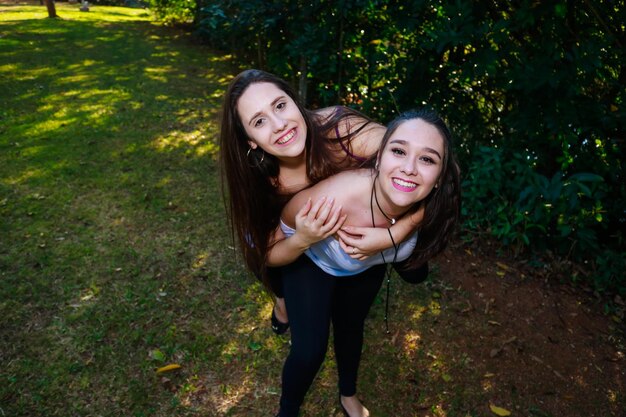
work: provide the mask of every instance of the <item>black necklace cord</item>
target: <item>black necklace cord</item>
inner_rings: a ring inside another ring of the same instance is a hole
[[[379,203],[375,186],[375,182],[378,177],[378,172],[374,180],[373,187],[373,194],[377,207],[379,210],[388,221],[393,225],[395,224],[396,220],[395,218],[391,218],[388,216],[386,214],[382,209]],[[372,212],[372,219],[373,217],[373,210]],[[394,248],[395,246],[395,242],[391,241],[394,243]]]
[[[381,251],[380,254],[386,269],[385,272],[387,288],[386,289],[385,312],[384,321],[387,334],[390,334],[388,323],[389,297],[390,295],[390,268],[386,261],[383,251]],[[390,221],[392,225],[395,224],[395,219],[390,219],[382,209],[378,201],[375,186],[376,181],[378,178],[378,172],[374,178],[370,200],[370,209],[371,213],[372,227],[376,227],[373,210],[373,200],[375,200],[378,208],[385,218]],[[397,261],[398,247],[392,235],[390,228],[387,228],[387,230],[394,248],[393,264]]]

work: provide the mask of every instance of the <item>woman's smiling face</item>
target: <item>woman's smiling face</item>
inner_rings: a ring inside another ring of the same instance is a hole
[[[304,156],[307,128],[304,118],[295,102],[282,90],[272,83],[267,82],[253,83],[246,89],[237,102],[237,112],[248,137],[250,146],[254,149],[258,147],[282,161],[287,161]]]
[[[384,195],[389,205],[388,209],[401,212],[415,203],[427,197],[436,185],[443,167],[444,149],[444,139],[436,127],[421,119],[410,119],[399,125],[390,137],[379,157],[378,167],[379,171],[378,179],[381,195]]]

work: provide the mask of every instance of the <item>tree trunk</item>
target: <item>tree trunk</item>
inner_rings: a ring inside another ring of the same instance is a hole
[[[258,68],[262,70],[265,70],[265,64],[263,44],[263,39],[260,33],[257,33],[257,52]]]
[[[307,60],[305,56],[301,54],[300,61],[300,67],[299,86],[298,90],[300,98],[302,103],[306,105],[307,93]]]
[[[340,104],[341,100],[342,88],[343,55],[344,33],[344,6],[342,0],[339,7],[339,37],[337,53],[337,104]]]
[[[56,9],[55,7],[54,0],[45,0],[48,12],[48,17],[50,18],[54,18],[58,17],[56,13]]]

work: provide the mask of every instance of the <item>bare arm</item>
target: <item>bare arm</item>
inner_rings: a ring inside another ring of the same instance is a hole
[[[294,197],[283,212],[283,221],[292,227],[295,225],[296,232],[287,238],[279,227],[274,234],[268,255],[268,266],[281,266],[293,262],[313,244],[336,233],[346,220],[346,216],[341,213],[342,207],[334,204],[334,199],[318,198],[314,205],[306,189]],[[303,199],[307,199],[301,209],[294,213],[295,209],[301,204]]]
[[[340,238],[340,244],[343,250],[354,259],[363,260],[382,251],[392,247],[394,242],[397,244],[407,239],[416,230],[423,219],[424,213],[424,208],[422,207],[416,212],[401,218],[392,226],[389,229],[393,238],[393,243],[386,228],[343,226],[337,233]]]
[[[351,133],[355,132],[364,125],[363,129],[354,134],[350,142],[351,150],[353,155],[359,158],[367,158],[374,154],[378,151],[382,138],[386,130],[386,126],[373,122],[368,123],[367,119],[355,115],[354,117],[349,117],[341,119],[337,127],[340,136],[346,136]],[[324,118],[330,117],[337,111],[341,111],[339,106],[334,106],[316,110],[315,113]],[[337,152],[346,153],[341,147],[338,147]],[[334,130],[331,135],[335,135]]]

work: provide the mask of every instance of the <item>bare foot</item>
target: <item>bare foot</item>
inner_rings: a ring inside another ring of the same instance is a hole
[[[346,412],[348,413],[350,417],[370,417],[369,409],[365,408],[356,395],[348,397],[340,396],[340,401]]]

